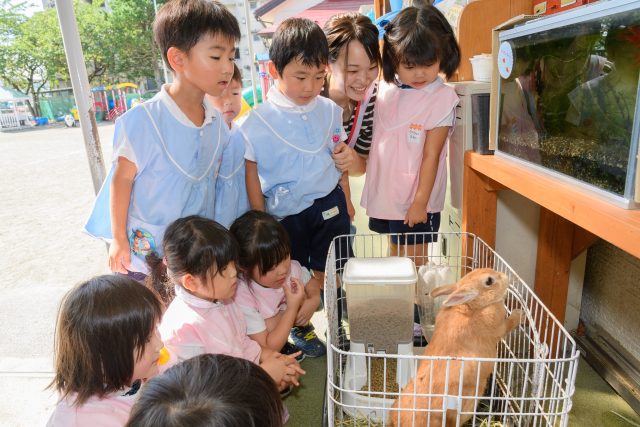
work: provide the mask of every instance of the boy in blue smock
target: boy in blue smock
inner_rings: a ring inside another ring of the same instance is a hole
[[[350,221],[346,206],[345,194],[340,186],[341,173],[353,165],[353,151],[342,142],[347,138],[342,126],[342,109],[330,99],[318,96],[322,89],[328,63],[328,45],[325,35],[318,25],[307,19],[291,18],[282,22],[274,34],[269,52],[269,72],[278,84],[268,92],[268,100],[251,111],[240,128],[246,140],[246,183],[250,204],[253,209],[264,210],[278,218],[289,234],[291,245],[291,257],[312,271],[313,276],[306,287],[322,287],[328,249],[334,237],[350,233]],[[309,321],[313,313],[312,308],[298,315],[290,338],[309,356],[321,356],[326,350],[317,338]],[[343,257],[348,253],[349,248],[344,248]]]
[[[245,163],[244,159],[245,147],[244,141],[234,120],[242,110],[242,75],[236,64],[232,78],[229,85],[219,97],[207,96],[212,105],[222,113],[223,118],[229,127],[231,135],[228,144],[223,153],[222,160],[216,185],[216,199],[214,219],[228,229],[234,220],[250,209],[245,182]]]
[[[235,43],[241,36],[236,18],[217,1],[203,0],[170,0],[159,10],[154,23],[154,35],[164,60],[173,73],[174,82],[163,86],[160,92],[150,100],[129,111],[116,121],[112,167],[97,198],[85,229],[91,235],[111,242],[109,250],[109,268],[116,273],[127,274],[139,280],[143,280],[148,271],[144,258],[152,252],[161,253],[163,235],[167,226],[176,219],[191,215],[199,215],[214,218],[215,186],[222,153],[229,139],[229,130],[221,115],[205,98],[205,94],[218,95],[227,87],[233,75],[235,56]]]

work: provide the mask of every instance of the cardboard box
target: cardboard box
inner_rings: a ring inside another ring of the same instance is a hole
[[[498,117],[500,97],[498,90],[498,85],[500,77],[497,65],[498,52],[500,44],[499,37],[500,31],[507,30],[531,20],[541,17],[534,15],[518,15],[506,21],[492,29],[492,52],[494,65],[491,83],[491,92],[489,137],[489,150],[495,150],[496,148],[498,125]]]

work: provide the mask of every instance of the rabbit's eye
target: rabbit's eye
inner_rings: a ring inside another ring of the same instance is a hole
[[[494,284],[495,282],[493,278],[494,277],[488,277],[485,282],[485,286],[490,286]]]

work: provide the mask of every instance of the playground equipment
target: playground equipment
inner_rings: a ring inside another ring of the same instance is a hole
[[[28,105],[29,97],[15,90],[0,87],[0,128],[20,128],[26,126],[31,126],[35,123],[32,116]]]
[[[111,85],[104,87],[104,92],[106,96],[107,116],[107,120],[113,120],[124,113],[132,107],[132,101],[135,99],[140,99],[142,95],[137,85],[128,82],[114,85]]]

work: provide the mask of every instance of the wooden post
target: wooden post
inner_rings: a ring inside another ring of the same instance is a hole
[[[390,11],[390,5],[389,0],[374,0],[374,11],[376,19],[380,18],[382,16],[388,12]]]
[[[463,232],[472,233],[484,240],[490,247],[495,248],[496,232],[497,198],[497,189],[505,188],[487,177],[474,170],[465,161],[464,170],[464,185],[462,215],[462,223],[461,228]]]

